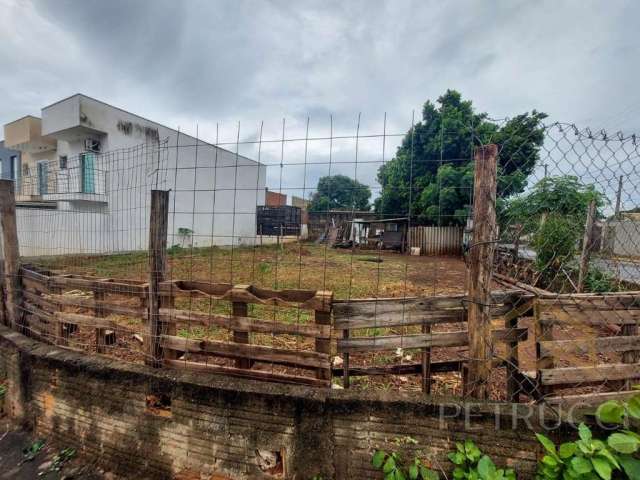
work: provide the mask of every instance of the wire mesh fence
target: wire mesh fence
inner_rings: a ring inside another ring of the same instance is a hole
[[[335,133],[332,120],[314,130],[310,120],[298,130],[283,123],[277,135],[261,126],[246,136],[238,125],[226,139],[219,129],[213,144],[178,132],[166,141],[105,153],[86,152],[25,171],[15,184],[17,233],[21,268],[14,276],[5,250],[6,320],[11,323],[13,301],[19,306],[13,324],[32,336],[57,345],[169,368],[193,369],[259,379],[359,389],[391,389],[515,401],[576,402],[629,391],[639,374],[637,329],[640,222],[636,173],[638,150],[635,137],[595,133],[566,124],[544,124],[544,115],[534,112],[503,121],[480,115],[449,116],[426,105],[421,121],[412,120],[398,133],[389,131],[385,117],[376,133],[364,132],[359,118],[352,134]],[[152,192],[165,192],[159,211]],[[479,161],[487,176],[479,178]],[[12,281],[19,295],[12,298]]]

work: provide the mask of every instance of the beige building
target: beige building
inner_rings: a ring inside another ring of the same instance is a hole
[[[40,194],[36,180],[39,168],[51,168],[52,161],[57,159],[57,142],[55,138],[42,136],[42,120],[37,117],[28,115],[4,125],[4,137],[5,147],[21,152],[21,160],[20,171],[16,173],[18,178],[24,180],[17,182],[17,192],[22,199],[29,199]]]

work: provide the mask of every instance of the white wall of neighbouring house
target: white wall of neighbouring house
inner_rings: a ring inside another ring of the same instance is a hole
[[[266,166],[255,161],[83,95],[75,95],[42,109],[42,133],[57,139],[57,159],[51,162],[49,173],[52,179],[50,190],[42,199],[57,201],[58,208],[54,210],[18,208],[18,222],[22,255],[91,254],[147,249],[151,189],[170,190],[169,235],[168,243],[199,246],[241,244],[252,245],[256,240],[256,206],[265,204]],[[91,192],[83,192],[80,154],[86,153],[85,142],[87,138],[100,141],[100,153],[94,157],[94,184]],[[67,158],[67,170],[59,170],[59,159],[62,155]],[[193,231],[187,238],[178,232]]]

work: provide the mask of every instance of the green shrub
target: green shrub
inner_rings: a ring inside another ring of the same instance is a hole
[[[373,455],[372,460],[373,467],[382,471],[384,480],[439,480],[439,474],[435,471],[429,468],[416,456],[406,465],[398,452],[387,452],[383,450],[376,450]],[[398,445],[403,444],[417,444],[416,440],[410,437],[398,438],[394,441]]]
[[[488,455],[483,454],[473,441],[466,439],[464,443],[456,442],[456,451],[448,453],[448,458],[455,466],[452,477],[456,480],[516,480],[516,475],[514,469],[498,469]]]
[[[610,480],[614,478],[628,478],[632,480],[640,479],[640,461],[637,457],[640,446],[640,435],[636,432],[622,427],[626,424],[640,420],[640,395],[636,395],[627,402],[612,400],[601,404],[596,411],[596,417],[602,422],[620,427],[614,432],[608,435],[606,441],[594,439],[591,430],[584,424],[579,425],[577,441],[563,443],[557,448],[553,441],[541,434],[535,434],[547,453],[538,464],[537,480]]]
[[[595,267],[590,267],[586,276],[585,277],[585,290],[594,293],[615,292],[619,290],[618,284],[614,276]]]
[[[579,231],[576,227],[574,222],[561,215],[549,215],[533,236],[532,245],[536,253],[536,268],[542,272],[557,272],[566,264],[574,259],[579,235]]]

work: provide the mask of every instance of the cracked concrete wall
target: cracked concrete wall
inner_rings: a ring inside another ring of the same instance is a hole
[[[130,478],[169,478],[177,473],[194,472],[205,478],[259,479],[264,478],[309,479],[316,475],[329,479],[366,479],[379,477],[371,468],[370,460],[373,449],[383,447],[392,449],[395,437],[412,436],[419,445],[406,447],[439,465],[447,466],[446,453],[454,448],[455,441],[471,438],[499,464],[516,467],[520,478],[532,478],[539,449],[531,430],[506,428],[495,430],[493,416],[478,413],[466,431],[463,418],[438,419],[440,405],[423,396],[318,389],[167,370],[154,370],[142,365],[128,364],[115,359],[85,355],[42,344],[0,326],[0,378],[8,381],[8,414],[31,424],[38,435],[52,437],[95,458],[107,468]],[[148,396],[159,392],[171,400],[169,409],[154,410],[148,406]],[[508,417],[502,424],[510,425]]]

